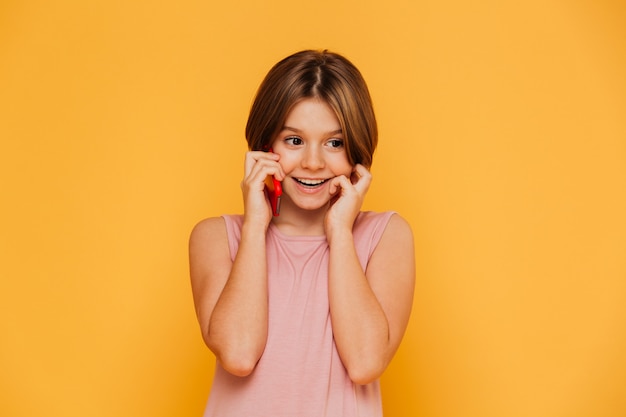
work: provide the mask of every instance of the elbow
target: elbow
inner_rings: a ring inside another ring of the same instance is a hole
[[[353,383],[359,385],[366,385],[371,383],[380,378],[386,369],[389,363],[391,358],[386,347],[382,346],[375,347],[369,346],[370,348],[365,348],[349,351],[339,351],[343,365],[348,376]]]
[[[251,374],[255,369],[261,354],[252,349],[230,348],[218,347],[207,343],[208,347],[215,355],[222,368],[232,375],[240,377],[245,377]]]
[[[217,360],[223,369],[234,376],[243,377],[249,376],[254,370],[264,351],[265,347],[266,338],[240,337],[228,337],[222,334],[214,334],[207,332],[204,338],[206,344],[216,357]]]
[[[222,367],[229,373],[235,376],[242,377],[246,377],[250,375],[254,370],[258,361],[250,357],[232,357],[218,356],[218,360]]]
[[[383,373],[386,367],[382,361],[374,361],[368,364],[366,361],[359,361],[361,362],[345,368],[350,379],[354,384],[361,385],[365,385],[376,381]]]

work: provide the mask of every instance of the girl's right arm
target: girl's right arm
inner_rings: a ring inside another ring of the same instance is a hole
[[[233,262],[230,255],[224,218],[210,218],[199,223],[194,229],[190,238],[190,272],[196,312],[204,340],[226,371],[238,376],[246,376],[252,372],[264,350],[267,338],[267,275],[265,241],[266,231],[272,216],[264,191],[264,179],[269,175],[275,175],[282,180],[282,172],[275,155],[262,152],[247,152],[245,175],[242,185],[245,212],[238,252]]]
[[[193,230],[190,240],[190,272],[196,312],[204,341],[227,371],[238,376],[245,376],[252,372],[264,349],[267,336],[267,283],[265,263],[265,228],[242,230],[242,238],[237,256],[233,263],[230,256],[224,218],[210,218],[199,223]]]

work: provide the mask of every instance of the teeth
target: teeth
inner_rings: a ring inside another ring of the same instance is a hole
[[[301,179],[297,179],[298,182],[304,185],[310,186],[314,186],[319,185],[325,182],[327,180],[315,180]]]

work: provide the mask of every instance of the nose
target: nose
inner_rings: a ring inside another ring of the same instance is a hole
[[[302,162],[303,167],[311,170],[315,170],[323,168],[325,164],[323,155],[323,151],[320,146],[315,145],[311,145],[306,147],[303,157]]]

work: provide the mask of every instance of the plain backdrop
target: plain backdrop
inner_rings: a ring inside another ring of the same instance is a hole
[[[187,244],[190,228],[203,217],[242,212],[240,186],[245,148],[243,132],[250,104],[261,78],[276,61],[302,48],[327,48],[344,54],[360,68],[370,86],[380,124],[380,145],[373,164],[374,181],[364,209],[399,211],[412,225],[416,239],[417,281],[413,314],[402,346],[382,380],[386,417],[620,417],[626,415],[626,5],[620,0],[530,0],[522,2],[487,0],[287,1],[3,0],[0,9],[0,416],[15,417],[49,416],[70,417],[201,416],[210,386],[215,359],[202,342],[193,309],[188,275]]]

